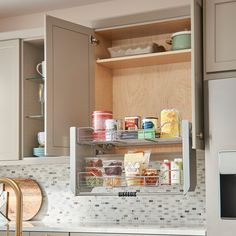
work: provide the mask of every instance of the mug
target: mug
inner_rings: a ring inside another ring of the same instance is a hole
[[[37,136],[38,142],[40,145],[40,146],[44,146],[45,144],[45,132],[38,132]]]
[[[36,70],[38,73],[39,74],[44,78],[46,77],[46,65],[45,61],[40,62],[42,63],[37,64],[36,69]]]

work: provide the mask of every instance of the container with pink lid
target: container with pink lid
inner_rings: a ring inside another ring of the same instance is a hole
[[[113,115],[111,111],[94,111],[92,114],[92,123],[94,131],[93,135],[93,139],[96,140],[105,140],[106,136],[106,131],[105,133],[106,128],[105,121],[108,119],[112,119],[113,117]]]

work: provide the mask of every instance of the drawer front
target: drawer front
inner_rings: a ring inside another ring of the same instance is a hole
[[[3,236],[15,236],[15,232],[12,231],[11,233],[10,231],[8,235],[6,231],[0,231],[0,235]],[[23,231],[22,236],[29,236],[29,232],[24,232]]]
[[[30,232],[30,236],[69,236],[69,233],[63,233],[59,232],[61,233],[55,232]]]

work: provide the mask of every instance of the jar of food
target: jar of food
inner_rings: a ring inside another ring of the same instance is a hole
[[[125,130],[136,130],[140,129],[141,117],[139,116],[135,116],[133,117],[125,117],[124,121],[125,123]]]
[[[106,131],[105,120],[114,118],[111,111],[94,111],[92,115],[92,123],[94,131],[93,135],[93,139],[96,140],[105,140],[106,136],[105,129]]]
[[[105,131],[106,127],[105,126],[105,120],[110,119],[112,119],[113,116],[111,111],[94,111],[92,114],[92,122],[94,130],[95,131]]]
[[[154,129],[156,134],[158,131],[158,118],[154,117],[146,117],[142,119],[142,128],[145,129]]]
[[[113,119],[109,119],[105,120],[106,136],[106,141],[112,141],[117,139],[117,120]]]
[[[174,159],[174,161],[171,161],[171,184],[176,184],[178,185],[182,183],[182,174],[183,166],[183,162],[181,158],[178,158]]]
[[[165,161],[161,162],[160,167],[160,176],[159,181],[160,179],[160,184],[165,185],[170,185],[171,183],[170,167],[170,163],[169,160],[163,160]]]

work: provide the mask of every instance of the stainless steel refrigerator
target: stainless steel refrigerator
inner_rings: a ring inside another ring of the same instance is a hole
[[[206,92],[205,101],[205,119],[206,141],[206,199],[207,221],[207,236],[236,236],[236,78],[226,78],[222,79],[210,80],[205,83]]]

